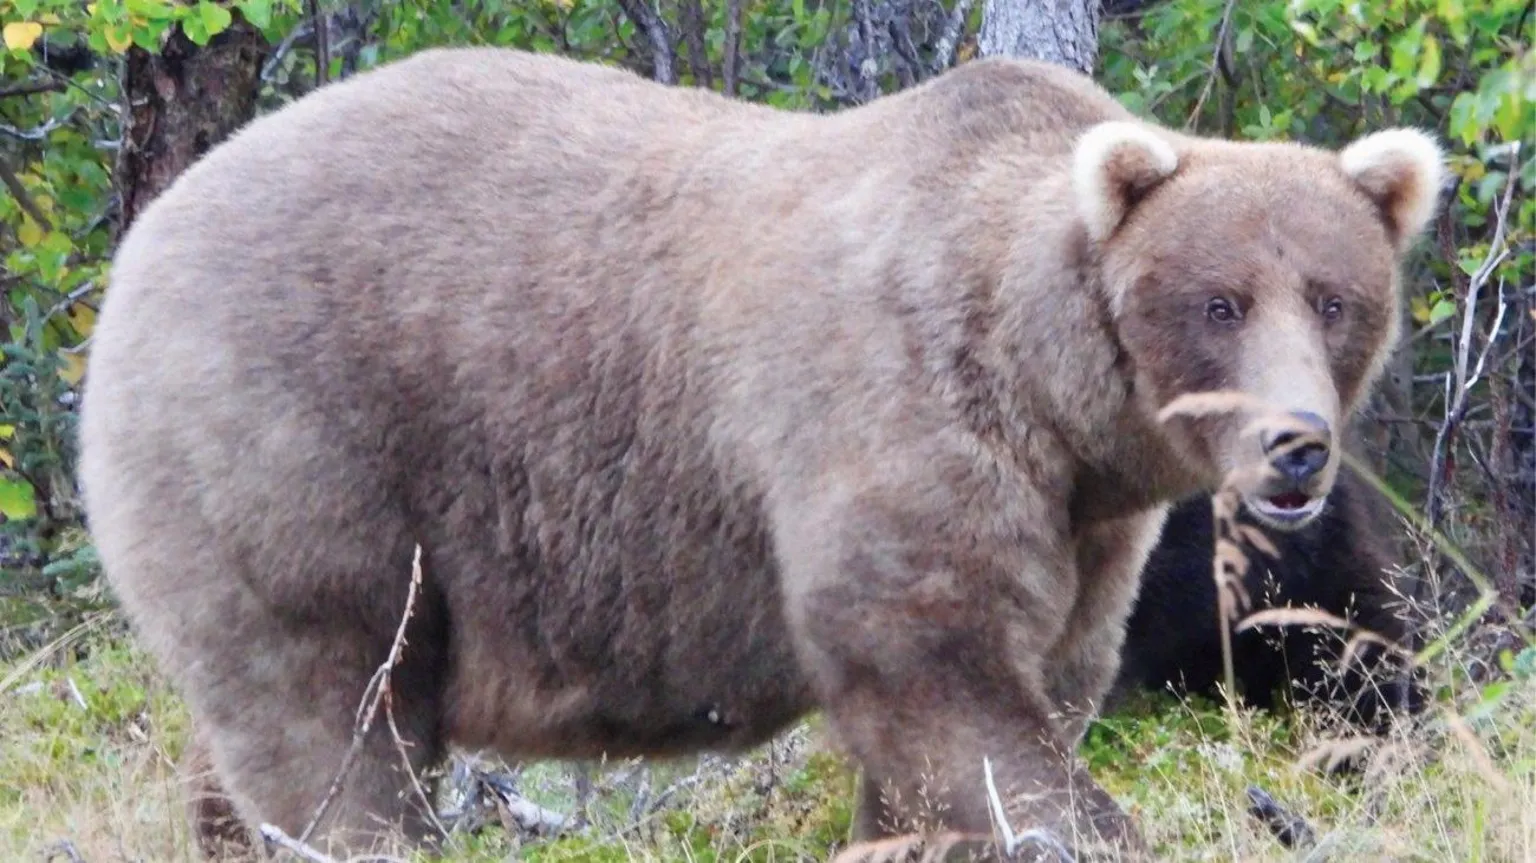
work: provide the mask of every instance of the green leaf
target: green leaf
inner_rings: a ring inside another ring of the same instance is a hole
[[[228,9],[209,0],[201,0],[199,7],[200,16],[209,37],[216,35],[229,27],[232,22],[232,16]]]
[[[1470,146],[1480,137],[1480,130],[1475,120],[1476,98],[1472,92],[1462,92],[1455,97],[1450,108],[1448,120],[1449,132],[1461,140],[1463,146]]]
[[[1528,126],[1526,116],[1529,103],[1517,93],[1506,93],[1494,118],[1494,127],[1503,139],[1512,141],[1519,139]]]
[[[36,513],[35,493],[31,485],[24,480],[0,476],[0,514],[9,520],[25,520],[34,517]]]
[[[264,30],[270,26],[272,11],[272,0],[241,0],[239,8],[244,18],[257,28]]]
[[[1388,89],[1394,78],[1388,70],[1380,66],[1370,66],[1362,74],[1362,87],[1369,92],[1380,93]]]
[[[1536,676],[1536,647],[1527,646],[1515,658],[1512,664],[1512,670],[1515,675],[1522,679]]]
[[[1455,302],[1445,299],[1440,299],[1431,309],[1429,315],[1429,325],[1437,324],[1453,316],[1456,310]]]
[[[189,40],[199,46],[205,46],[208,42],[210,37],[205,24],[201,17],[189,17],[182,22],[182,30]]]
[[[1431,35],[1426,38],[1423,48],[1416,80],[1420,88],[1427,88],[1433,86],[1439,78],[1442,67],[1442,61],[1440,43],[1436,37]]]

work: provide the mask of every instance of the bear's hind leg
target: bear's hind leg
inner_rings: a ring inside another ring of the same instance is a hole
[[[152,506],[104,510],[101,533],[104,562],[139,637],[187,704],[198,736],[186,760],[192,816],[217,816],[231,805],[245,829],[269,823],[298,838],[326,798],[350,748],[366,690],[388,656],[406,605],[414,544],[399,526],[373,521],[366,541],[314,516],[303,543],[246,544],[209,528],[197,512],[168,496]],[[441,708],[446,628],[441,595],[427,578],[416,596],[400,659],[390,675],[389,693],[310,841],[318,847],[366,852],[381,838],[430,836],[431,823],[405,763],[419,776],[442,756]],[[207,822],[197,827],[200,843],[230,831]],[[389,725],[391,716],[402,742],[397,745]]]
[[[397,839],[414,844],[430,837],[433,831],[429,807],[433,788],[424,773],[442,757],[439,695],[430,674],[429,638],[412,638],[393,673],[368,730],[349,759],[357,729],[375,695],[370,684],[387,654],[388,644],[367,647],[334,632],[275,630],[243,641],[244,658],[209,661],[224,673],[205,678],[192,701],[194,714],[219,779],[248,828],[269,822],[297,839],[320,816],[307,841],[330,853],[364,853]]]

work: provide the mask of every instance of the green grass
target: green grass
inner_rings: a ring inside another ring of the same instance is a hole
[[[1445,666],[1439,704],[1416,729],[1393,736],[1369,753],[1364,773],[1333,778],[1298,764],[1324,739],[1315,715],[1228,714],[1221,704],[1148,696],[1092,726],[1081,749],[1095,777],[1131,811],[1164,860],[1309,860],[1281,846],[1247,811],[1246,788],[1257,784],[1314,828],[1328,860],[1521,861],[1536,859],[1536,652],[1504,657],[1501,681],[1477,687]],[[66,839],[86,862],[197,860],[183,817],[177,762],[188,731],[185,709],[114,618],[103,617],[64,640],[0,663],[0,860],[40,860]],[[634,763],[595,767],[585,830],[562,839],[516,839],[495,823],[474,834],[456,834],[439,855],[413,854],[413,860],[502,861],[512,854],[529,861],[823,861],[847,840],[854,778],[848,764],[829,750],[814,718],[776,740],[772,760],[765,749],[739,759],[702,759],[650,765],[642,775]],[[579,808],[569,766],[537,763],[519,773],[519,790],[537,803],[567,815]],[[643,783],[654,796],[675,785],[664,804],[636,819],[632,804]]]

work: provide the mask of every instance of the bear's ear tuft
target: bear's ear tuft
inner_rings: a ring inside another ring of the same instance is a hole
[[[1443,150],[1434,137],[1415,128],[1395,128],[1372,133],[1355,141],[1339,153],[1339,164],[1343,171],[1379,208],[1393,243],[1400,249],[1425,229],[1437,210],[1441,188],[1447,176]]]
[[[1136,201],[1154,186],[1172,174],[1178,168],[1179,158],[1172,145],[1146,125],[1127,121],[1107,121],[1091,127],[1077,141],[1073,152],[1072,179],[1079,213],[1091,239],[1096,242],[1103,242],[1121,225]]]

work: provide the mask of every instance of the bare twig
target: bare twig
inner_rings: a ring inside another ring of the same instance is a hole
[[[402,654],[408,622],[412,615],[422,576],[420,563],[421,549],[418,543],[414,549],[411,576],[404,611],[386,660],[373,675],[364,691],[351,743],[336,776],[326,794],[297,840],[300,844],[309,838],[343,786],[346,778],[371,729],[379,707],[389,697],[391,675]],[[387,719],[393,727],[392,711]]]
[[[89,710],[89,706],[82,693],[75,682],[72,676],[66,676],[66,680],[67,688],[72,698],[79,708],[83,710]]]
[[[1442,514],[1447,457],[1459,424],[1465,418],[1471,392],[1483,375],[1489,353],[1497,341],[1508,304],[1501,290],[1493,324],[1470,373],[1469,368],[1474,326],[1482,291],[1499,265],[1509,254],[1506,236],[1508,216],[1516,183],[1516,172],[1511,170],[1495,214],[1495,231],[1485,259],[1469,280],[1463,307],[1463,318],[1454,359],[1453,372],[1447,374],[1445,380],[1447,391],[1445,417],[1436,435],[1431,457],[1430,473],[1426,494],[1426,515],[1431,526],[1438,526]]]
[[[31,95],[48,92],[58,92],[65,89],[65,85],[57,81],[46,81],[5,88],[0,88],[0,99],[21,96]]]
[[[336,859],[312,847],[300,839],[293,838],[277,826],[267,823],[258,826],[258,832],[263,841],[269,848],[275,846],[295,855],[308,863],[340,863]]]
[[[700,767],[691,774],[672,783],[652,798],[646,808],[648,814],[658,811],[669,802],[671,798],[681,791],[698,784],[706,778],[705,768],[707,765],[701,763]]]
[[[394,745],[401,758],[406,773],[420,801],[428,819],[443,838],[448,837],[448,831],[437,816],[430,796],[427,792],[413,766],[408,751],[410,744],[404,740],[397,726],[392,708],[392,692],[385,687],[385,715]],[[417,579],[413,577],[413,587]]]
[[[0,161],[0,181],[16,200],[22,209],[45,231],[52,231],[51,223],[38,207],[18,178],[4,161]]]
[[[543,807],[516,793],[509,793],[493,788],[492,795],[504,828],[537,836],[555,836],[566,830],[570,822],[566,816]]]
[[[47,310],[42,317],[40,323],[46,323],[59,314],[64,313],[79,303],[87,296],[98,289],[98,285],[94,282],[86,282],[71,291]]]
[[[272,52],[270,56],[263,65],[260,74],[260,80],[264,83],[269,82],[277,69],[292,50],[295,44],[310,34],[312,30],[311,22],[301,22],[289,32]]]
[[[53,131],[61,127],[73,117],[73,112],[63,117],[55,117],[32,129],[23,129],[6,124],[0,123],[0,133],[19,140],[30,141],[39,141],[44,139]]]
[[[1232,15],[1235,7],[1235,0],[1226,0],[1215,41],[1208,75],[1198,99],[1185,124],[1185,129],[1194,129],[1201,111],[1210,95],[1217,76],[1220,72],[1223,49],[1229,34]]]
[[[994,821],[994,828],[1001,834],[1005,852],[1011,854],[1017,841],[1007,817],[1006,810],[997,789],[989,757],[983,757],[983,772],[989,806],[989,811]]]

